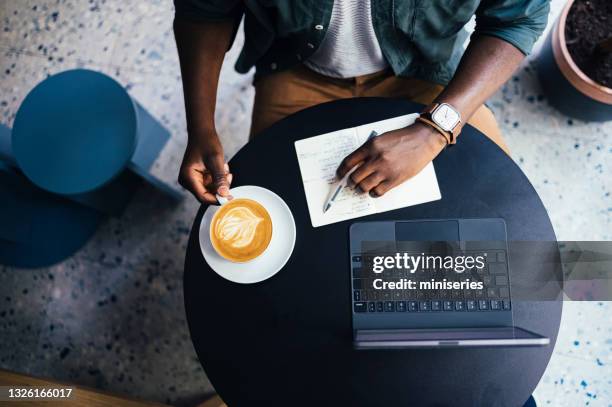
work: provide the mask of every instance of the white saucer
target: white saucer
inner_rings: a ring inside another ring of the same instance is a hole
[[[210,223],[219,206],[215,205],[209,206],[202,217],[199,233],[200,248],[207,263],[218,275],[230,281],[243,284],[256,283],[267,279],[279,272],[289,259],[293,251],[296,237],[296,228],[294,219],[288,206],[278,195],[267,189],[256,186],[241,186],[231,189],[231,193],[234,198],[250,198],[260,203],[267,209],[272,221],[273,235],[268,247],[262,255],[248,262],[238,263],[231,262],[218,255],[212,246],[209,236]]]

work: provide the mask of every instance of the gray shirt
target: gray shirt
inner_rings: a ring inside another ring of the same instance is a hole
[[[385,59],[373,28],[371,6],[370,0],[335,0],[333,6],[329,27],[320,46],[314,54],[303,63],[311,69],[326,76],[338,78],[349,78],[369,74],[385,69],[388,65]]]

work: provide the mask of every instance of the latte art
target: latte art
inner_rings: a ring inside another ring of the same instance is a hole
[[[229,210],[221,220],[216,225],[215,233],[219,239],[236,248],[245,247],[252,243],[255,236],[255,231],[258,226],[264,219],[254,214],[249,208],[243,207],[236,207]]]
[[[210,237],[212,245],[218,254],[228,260],[235,262],[245,262],[253,259],[261,255],[269,245],[272,235],[272,219],[264,207],[254,200],[240,198],[232,200],[220,207],[213,217],[210,227]]]

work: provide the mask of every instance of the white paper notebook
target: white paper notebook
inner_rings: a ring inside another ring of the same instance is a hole
[[[332,207],[325,214],[322,210],[335,182],[335,172],[342,160],[365,142],[372,130],[380,134],[411,125],[419,114],[415,113],[320,135],[295,142],[295,146],[305,190],[308,207],[312,225],[316,227],[350,219],[441,199],[440,192],[433,164],[429,163],[419,174],[389,191],[383,197],[373,198],[366,194],[360,194],[349,188],[344,188]]]

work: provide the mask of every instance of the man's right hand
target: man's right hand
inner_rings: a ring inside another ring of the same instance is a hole
[[[215,194],[230,198],[229,189],[232,179],[232,175],[229,171],[229,167],[225,161],[222,147],[216,134],[208,137],[191,137],[187,145],[181,166],[178,180],[179,184],[189,191],[201,202],[207,204],[218,204]]]

